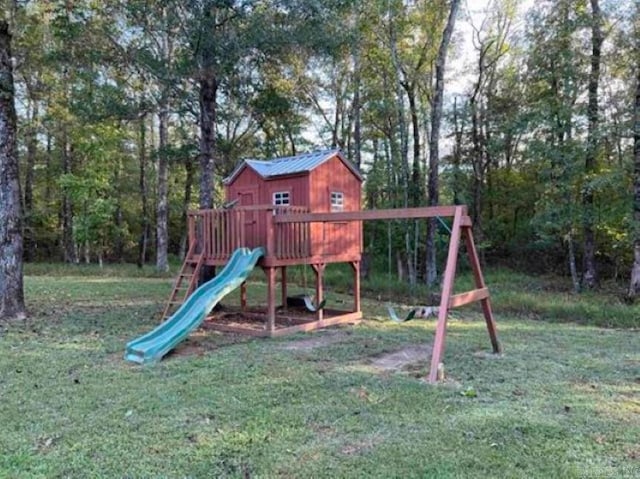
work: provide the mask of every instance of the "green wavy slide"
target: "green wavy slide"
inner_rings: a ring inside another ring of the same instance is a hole
[[[127,344],[124,359],[141,364],[152,363],[158,361],[189,335],[189,333],[200,325],[218,302],[226,295],[242,284],[246,279],[264,253],[264,248],[256,248],[252,250],[245,248],[236,249],[228,262],[219,274],[195,290],[172,316],[153,330]]]

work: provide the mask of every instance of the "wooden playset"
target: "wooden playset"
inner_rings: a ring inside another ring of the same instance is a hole
[[[211,321],[207,327],[221,331],[271,337],[346,323],[358,323],[362,318],[360,303],[360,268],[363,250],[362,222],[369,220],[415,219],[440,217],[453,219],[430,369],[429,381],[434,382],[438,379],[438,369],[443,357],[448,313],[449,309],[480,301],[494,352],[500,350],[491,309],[489,291],[485,284],[472,235],[471,221],[465,206],[447,206],[378,210],[361,210],[362,175],[336,149],[265,161],[245,160],[224,180],[227,202],[224,208],[193,211],[188,214],[189,250],[164,312],[166,318],[196,289],[201,266],[208,265],[214,268],[225,265],[235,250],[241,247],[262,247],[266,252],[258,264],[266,274],[267,294],[262,328],[257,329]],[[315,290],[315,305],[324,304],[323,277],[326,266],[333,263],[349,263],[353,274],[353,302],[350,310],[338,310],[319,307],[312,316],[295,314],[287,309],[287,266],[308,264],[313,271]],[[475,281],[475,289],[458,295],[453,293],[460,242],[464,241]],[[248,312],[246,285],[240,287],[241,310]],[[276,291],[279,281],[281,297],[278,302]],[[280,325],[282,317],[286,325]]]

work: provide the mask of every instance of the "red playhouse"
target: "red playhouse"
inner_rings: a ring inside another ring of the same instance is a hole
[[[358,323],[362,318],[360,303],[360,264],[362,256],[362,222],[368,220],[449,217],[453,218],[448,256],[444,276],[429,378],[433,382],[437,380],[438,368],[443,356],[448,309],[477,301],[481,302],[494,352],[500,351],[490,305],[489,292],[484,282],[473,239],[470,220],[465,206],[447,206],[361,211],[361,190],[363,178],[357,169],[337,150],[328,150],[269,160],[243,160],[224,181],[227,203],[220,209],[191,211],[188,216],[189,249],[165,309],[163,325],[139,340],[129,344],[127,358],[139,362],[158,359],[201,323],[228,288],[207,303],[195,293],[201,266],[208,265],[214,268],[226,266],[213,281],[222,283],[234,273],[226,271],[235,261],[234,256],[245,247],[259,252],[249,269],[256,264],[265,272],[267,283],[266,309],[259,316],[262,321],[259,328],[214,321],[208,323],[208,328],[229,332],[271,337],[346,323]],[[326,265],[333,263],[349,263],[353,274],[353,302],[350,310],[323,309],[323,275]],[[316,308],[312,317],[287,310],[287,266],[309,264],[314,274]],[[453,290],[460,240],[464,240],[477,287],[469,292],[453,295]],[[244,270],[242,279],[234,278],[240,289],[240,308],[243,314],[256,314],[247,310],[245,278],[248,272]],[[157,347],[153,355],[137,351],[151,348]],[[280,299],[276,298],[276,285],[280,282]]]

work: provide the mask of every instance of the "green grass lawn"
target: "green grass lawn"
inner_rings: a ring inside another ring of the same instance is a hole
[[[58,477],[490,477],[503,478],[640,477],[640,348],[638,331],[628,327],[640,323],[640,309],[594,295],[578,296],[544,287],[548,282],[498,271],[488,276],[504,354],[499,358],[489,354],[490,345],[479,308],[471,307],[452,312],[445,357],[447,382],[433,387],[422,380],[429,366],[426,356],[396,372],[375,367],[375,359],[404,347],[431,344],[435,325],[433,320],[396,324],[384,320],[382,302],[364,300],[365,320],[361,325],[273,340],[249,339],[208,332],[195,334],[173,354],[155,366],[141,367],[122,361],[125,342],[153,327],[171,286],[170,278],[120,277],[114,269],[109,274],[31,275],[26,278],[26,293],[31,315],[29,321],[0,329],[0,478]],[[257,304],[264,296],[264,285],[251,283],[250,300]],[[624,329],[605,329],[576,323],[628,326]],[[349,300],[329,288],[330,301]],[[316,347],[309,347],[309,338],[317,339]]]

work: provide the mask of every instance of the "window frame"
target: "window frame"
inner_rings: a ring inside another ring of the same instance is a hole
[[[277,207],[284,206],[291,206],[291,192],[287,190],[281,190],[279,191],[274,191],[272,194],[272,204]],[[284,202],[286,198],[286,203]]]
[[[330,212],[339,212],[344,211],[345,203],[345,196],[343,191],[330,191]]]

